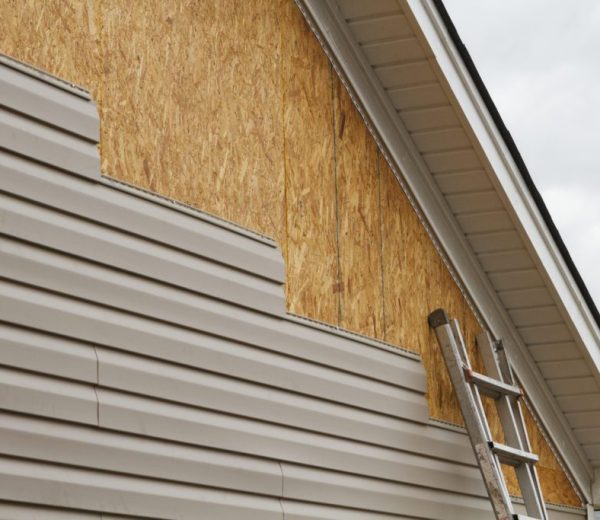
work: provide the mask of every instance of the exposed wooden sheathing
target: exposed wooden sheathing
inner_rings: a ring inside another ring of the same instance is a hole
[[[523,407],[525,421],[532,446],[532,451],[538,455],[540,460],[536,465],[544,497],[550,501],[559,504],[580,505],[581,501],[575,492],[566,474],[560,465],[550,446],[539,430],[538,426],[532,415],[526,407]]]
[[[1,22],[0,39],[0,51],[33,65],[48,71],[62,78],[84,86],[97,98],[97,87],[102,73],[98,42],[100,33],[96,17],[96,10],[94,2],[54,0],[3,0],[0,4],[0,18]]]
[[[209,175],[212,166],[210,148],[210,93],[214,82],[206,81],[210,73],[208,55],[215,50],[209,43],[211,35],[192,21],[204,17],[209,20],[215,20],[214,8],[204,3],[137,2],[124,9],[114,0],[103,0],[96,3],[103,29],[100,45],[104,72],[99,103],[102,125],[102,169],[113,176],[189,203],[203,204],[210,209],[219,209],[217,198],[209,196],[218,186],[217,176]],[[196,175],[200,167],[209,170],[202,175]],[[167,100],[158,104],[157,99]]]
[[[443,306],[462,323],[474,364],[481,368],[474,341],[479,325],[406,197],[377,149],[349,98],[329,66],[325,56],[291,0],[239,2],[231,0],[168,2],[125,2],[121,0],[59,1],[13,1],[0,2],[0,50],[88,88],[98,101],[102,127],[101,152],[104,173],[179,200],[275,237],[286,255],[288,308],[293,312],[345,327],[420,353],[427,370],[430,413],[433,417],[458,424],[462,422],[436,342],[425,319],[435,307]],[[547,501],[578,506],[580,502],[535,422],[528,420],[534,450],[541,454],[539,472]],[[493,430],[498,435],[498,423],[489,406]],[[511,491],[517,491],[511,475]]]
[[[270,2],[163,2],[159,1],[124,3],[120,0],[103,0],[96,5],[103,23],[101,50],[104,71],[101,103],[103,170],[114,176],[196,206],[283,240],[283,167],[281,44],[277,4]]]
[[[282,67],[284,91],[283,100],[286,222],[287,241],[282,244],[285,248],[287,271],[286,295],[289,311],[313,317],[331,323],[337,323],[339,310],[339,288],[338,283],[336,189],[335,181],[333,135],[331,130],[333,118],[332,73],[330,64],[317,41],[312,35],[292,2],[285,2],[282,23],[286,29],[282,44],[283,63]]]
[[[459,425],[462,420],[444,363],[434,335],[423,318],[433,309],[442,307],[461,322],[466,343],[475,365],[480,369],[480,361],[475,352],[475,338],[480,329],[477,321],[465,301],[402,189],[384,159],[380,155],[380,167],[382,174],[382,216],[384,243],[384,299],[386,331],[385,338],[390,343],[404,345],[420,354],[430,376],[428,380],[428,393],[431,416]]]
[[[379,190],[378,153],[376,146],[341,82],[336,80],[334,89],[335,99],[335,155],[337,190],[340,279],[340,326],[383,340],[383,319],[381,241]]]
[[[427,250],[425,246],[431,242],[400,186],[384,159],[379,154],[379,166],[381,173],[381,208],[382,234],[385,238],[383,250],[383,268],[384,284],[385,338],[389,343],[405,345],[418,352],[425,351],[424,345],[429,341],[428,324],[422,317],[422,308],[427,306],[427,292],[423,290],[427,283]],[[422,303],[415,305],[418,300]]]

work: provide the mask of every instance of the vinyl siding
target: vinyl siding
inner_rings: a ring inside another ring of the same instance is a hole
[[[424,370],[417,356],[362,337],[285,314],[282,255],[271,241],[235,226],[85,171],[67,170],[50,158],[24,154],[32,145],[11,149],[12,141],[0,142],[0,518],[122,519],[127,518],[311,519],[436,518],[493,518],[466,436],[428,421]],[[92,103],[85,97],[67,91],[72,113],[87,113]],[[15,108],[13,116],[45,130],[44,117]],[[39,80],[33,90],[41,97],[57,94],[55,82]],[[94,144],[87,136],[75,137],[77,126],[58,127],[52,130]],[[561,510],[552,514],[559,520],[583,516],[582,510]],[[1,76],[17,73],[14,68],[3,67]]]

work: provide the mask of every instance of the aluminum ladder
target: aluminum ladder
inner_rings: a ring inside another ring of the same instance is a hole
[[[429,315],[429,325],[435,331],[462,413],[467,431],[497,520],[548,520],[547,514],[535,466],[539,456],[532,454],[519,400],[522,396],[522,390],[515,384],[512,371],[501,341],[494,341],[485,331],[476,338],[488,376],[473,371],[467,353],[466,347],[457,320],[450,320],[444,309],[437,309]],[[500,465],[505,464],[515,467],[528,517],[515,513]],[[482,404],[481,393],[494,399],[504,434],[506,445],[494,442]]]

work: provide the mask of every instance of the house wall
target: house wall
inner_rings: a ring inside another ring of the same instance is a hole
[[[286,303],[288,311],[329,323],[421,354],[426,370],[428,411],[432,417],[460,425],[461,419],[440,354],[425,321],[430,310],[442,306],[461,321],[475,364],[481,367],[473,343],[480,326],[369,134],[347,94],[292,1],[126,2],[111,0],[68,2],[0,2],[0,16],[6,25],[0,37],[0,50],[90,89],[100,111],[102,171],[109,176],[160,193],[273,237],[282,248],[286,269]],[[541,458],[539,469],[546,499],[556,503],[579,504],[579,499],[531,416],[527,426]],[[511,491],[519,491],[510,473]],[[492,418],[494,431],[499,432],[497,417]]]
[[[94,109],[91,101],[56,84],[48,84],[0,59],[0,84],[6,87],[0,100],[11,115],[0,119],[0,517],[10,519],[101,519],[150,518],[187,520],[196,518],[299,520],[448,518],[491,519],[493,515],[466,435],[429,422],[424,367],[417,355],[285,313],[283,257],[274,243],[248,231],[107,178],[66,158],[96,141],[94,127],[81,124]],[[583,519],[582,509],[553,508],[552,520]],[[5,138],[21,128],[18,148]],[[40,156],[38,152],[53,143],[56,153]]]

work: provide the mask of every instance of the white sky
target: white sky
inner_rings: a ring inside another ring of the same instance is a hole
[[[491,95],[506,125],[511,133],[596,304],[600,307],[600,0],[444,0],[445,4]]]

